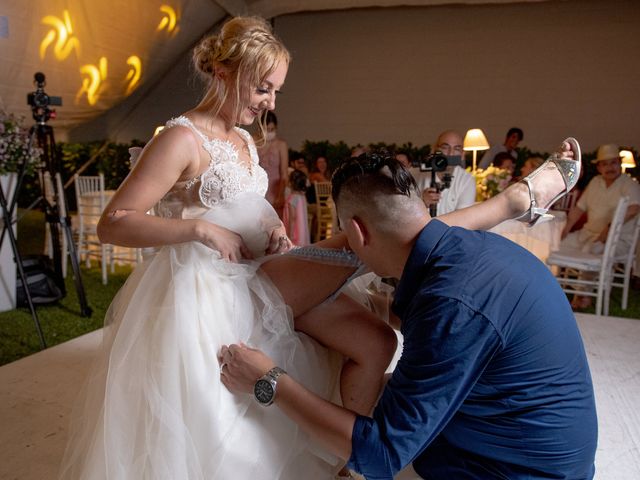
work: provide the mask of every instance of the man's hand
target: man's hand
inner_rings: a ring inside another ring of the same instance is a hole
[[[422,197],[423,201],[428,208],[432,205],[436,205],[440,201],[441,195],[435,188],[428,188],[422,191]]]
[[[251,348],[241,343],[242,344],[232,344],[228,346],[222,346],[218,355],[218,359],[220,364],[221,378],[222,383],[233,393],[237,394],[242,393],[252,393],[256,381],[274,367],[275,363],[266,355],[262,351]]]

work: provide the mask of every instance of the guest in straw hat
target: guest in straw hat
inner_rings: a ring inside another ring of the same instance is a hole
[[[619,147],[614,144],[604,144],[599,147],[596,158],[592,161],[595,165],[599,174],[591,180],[574,207],[569,211],[566,225],[562,233],[563,240],[560,248],[575,248],[586,252],[599,253],[603,251],[612,218],[619,200],[624,196],[629,197],[629,206],[625,218],[625,222],[618,245],[618,251],[622,252],[629,248],[633,232],[633,222],[628,221],[636,216],[640,210],[640,186],[637,181],[628,175],[622,173],[621,160]],[[588,308],[591,304],[591,297],[576,295],[572,301],[572,306],[577,309]],[[571,232],[572,228],[586,211],[587,221],[581,229]]]

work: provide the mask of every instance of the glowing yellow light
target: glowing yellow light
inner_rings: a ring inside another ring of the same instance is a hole
[[[173,32],[176,27],[177,21],[177,13],[171,6],[165,5],[160,6],[160,11],[165,14],[162,18],[157,28],[157,31],[160,31],[166,28],[169,33]]]
[[[70,16],[68,11],[64,9],[63,14],[64,19],[62,20],[57,17],[51,15],[43,17],[42,23],[54,27],[45,36],[40,45],[40,58],[44,59],[47,50],[50,44],[55,40],[57,35],[57,40],[53,48],[55,57],[59,60],[63,60],[68,57],[74,47],[79,54],[79,40],[73,36],[73,31]]]
[[[88,64],[80,67],[80,73],[87,76],[82,81],[82,85],[76,96],[76,101],[77,103],[82,95],[86,93],[88,103],[93,106],[99,101],[100,88],[104,79],[106,79],[107,73],[107,61],[106,57],[101,57],[98,62],[98,66]]]
[[[131,67],[125,79],[128,83],[126,91],[126,95],[128,95],[135,89],[139,82],[141,77],[142,69],[142,63],[140,58],[136,55],[132,55],[127,59],[126,63]]]
[[[154,132],[154,136],[158,135],[161,131],[165,128],[164,125],[163,125],[156,127],[156,128]]]

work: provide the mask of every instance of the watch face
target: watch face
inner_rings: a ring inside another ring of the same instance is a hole
[[[272,385],[269,381],[263,379],[259,379],[256,383],[254,387],[254,393],[257,400],[261,403],[267,404],[271,402],[273,398],[274,394],[274,389]]]

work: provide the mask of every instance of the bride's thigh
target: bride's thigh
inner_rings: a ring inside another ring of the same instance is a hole
[[[335,301],[324,303],[295,318],[295,329],[307,334],[329,348],[339,352],[360,364],[366,364],[376,372],[386,369],[396,349],[397,338],[391,327],[379,317],[359,303],[346,295],[340,294]]]
[[[282,295],[286,304],[291,307],[294,317],[301,315],[321,303],[342,286],[354,271],[355,267],[335,266],[301,259],[290,256],[281,255],[267,261],[261,266],[261,270],[266,273]]]

